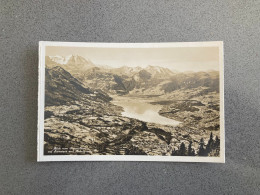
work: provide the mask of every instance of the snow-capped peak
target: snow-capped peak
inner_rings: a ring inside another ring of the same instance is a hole
[[[78,55],[74,55],[62,56],[54,55],[56,56],[49,56],[51,60],[59,64],[63,65],[67,65],[72,64],[72,65],[81,64],[86,64],[93,65],[93,64],[90,60],[86,60],[85,58]]]
[[[50,59],[55,62],[59,64],[67,64],[68,60],[70,59],[71,55],[69,56],[64,56],[66,57],[62,56],[54,55],[56,56],[49,56]]]
[[[144,69],[147,71],[151,73],[152,74],[160,73],[161,74],[167,74],[172,73],[171,70],[170,70],[167,68],[157,66],[153,66],[149,65]]]

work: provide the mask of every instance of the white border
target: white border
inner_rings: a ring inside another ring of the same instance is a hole
[[[50,161],[154,161],[177,162],[202,162],[221,163],[225,163],[225,148],[224,115],[224,62],[223,43],[222,41],[206,42],[186,42],[164,43],[104,43],[70,42],[57,42],[39,41],[39,68],[38,101],[38,134],[37,157],[37,162]],[[154,156],[132,155],[49,155],[44,155],[44,117],[45,89],[45,46],[58,46],[81,47],[86,47],[109,48],[159,48],[194,47],[217,47],[219,48],[220,92],[220,157],[206,157],[174,156]]]

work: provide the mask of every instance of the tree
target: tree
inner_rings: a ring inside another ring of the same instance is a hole
[[[207,156],[207,154],[204,148],[204,140],[205,139],[201,138],[199,146],[198,155],[201,156]]]
[[[125,155],[148,155],[141,149],[139,149],[139,148],[132,145],[131,146],[125,149]]]
[[[192,149],[191,156],[195,156],[195,151],[196,150]]]
[[[217,149],[220,147],[220,140],[217,135],[215,139],[214,147]]]
[[[172,152],[172,156],[178,156],[178,150],[176,151],[174,147],[174,150]]]
[[[213,133],[211,132],[210,136],[210,140],[213,141]]]
[[[209,142],[208,140],[208,142],[206,148],[206,153],[209,154],[214,148],[214,144],[213,135],[211,131]]]
[[[184,143],[182,142],[179,149],[179,156],[186,156],[186,147]]]
[[[192,147],[192,141],[189,142],[188,151],[188,156],[194,156],[195,154],[195,152],[193,148]]]

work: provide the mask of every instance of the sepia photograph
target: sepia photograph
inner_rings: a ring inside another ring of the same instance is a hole
[[[225,163],[224,108],[224,81],[223,42],[151,43],[84,43],[62,42],[43,42],[39,42],[39,69],[38,114],[38,161],[161,161],[184,162],[206,162]]]

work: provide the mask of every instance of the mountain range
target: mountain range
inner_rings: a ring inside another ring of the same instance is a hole
[[[81,71],[86,71],[90,68],[92,68],[96,67],[90,60],[86,60],[86,59],[80,56],[76,55],[70,55],[65,57],[63,56],[46,56],[46,58],[45,59],[47,67],[49,64],[49,67],[60,66],[72,74],[74,74],[78,73],[79,69]]]
[[[123,66],[118,68],[114,68],[107,66],[96,65],[89,60],[77,55],[71,55],[66,57],[58,56],[46,56],[45,61],[47,68],[61,67],[68,72],[80,82],[83,86],[87,86],[94,89],[99,89],[107,93],[123,95],[132,92],[154,95],[158,95],[171,92],[180,89],[188,89],[200,87],[207,87],[211,91],[219,91],[219,71],[195,72],[175,72],[167,68],[156,66],[148,66],[144,68],[140,67],[133,67]]]

